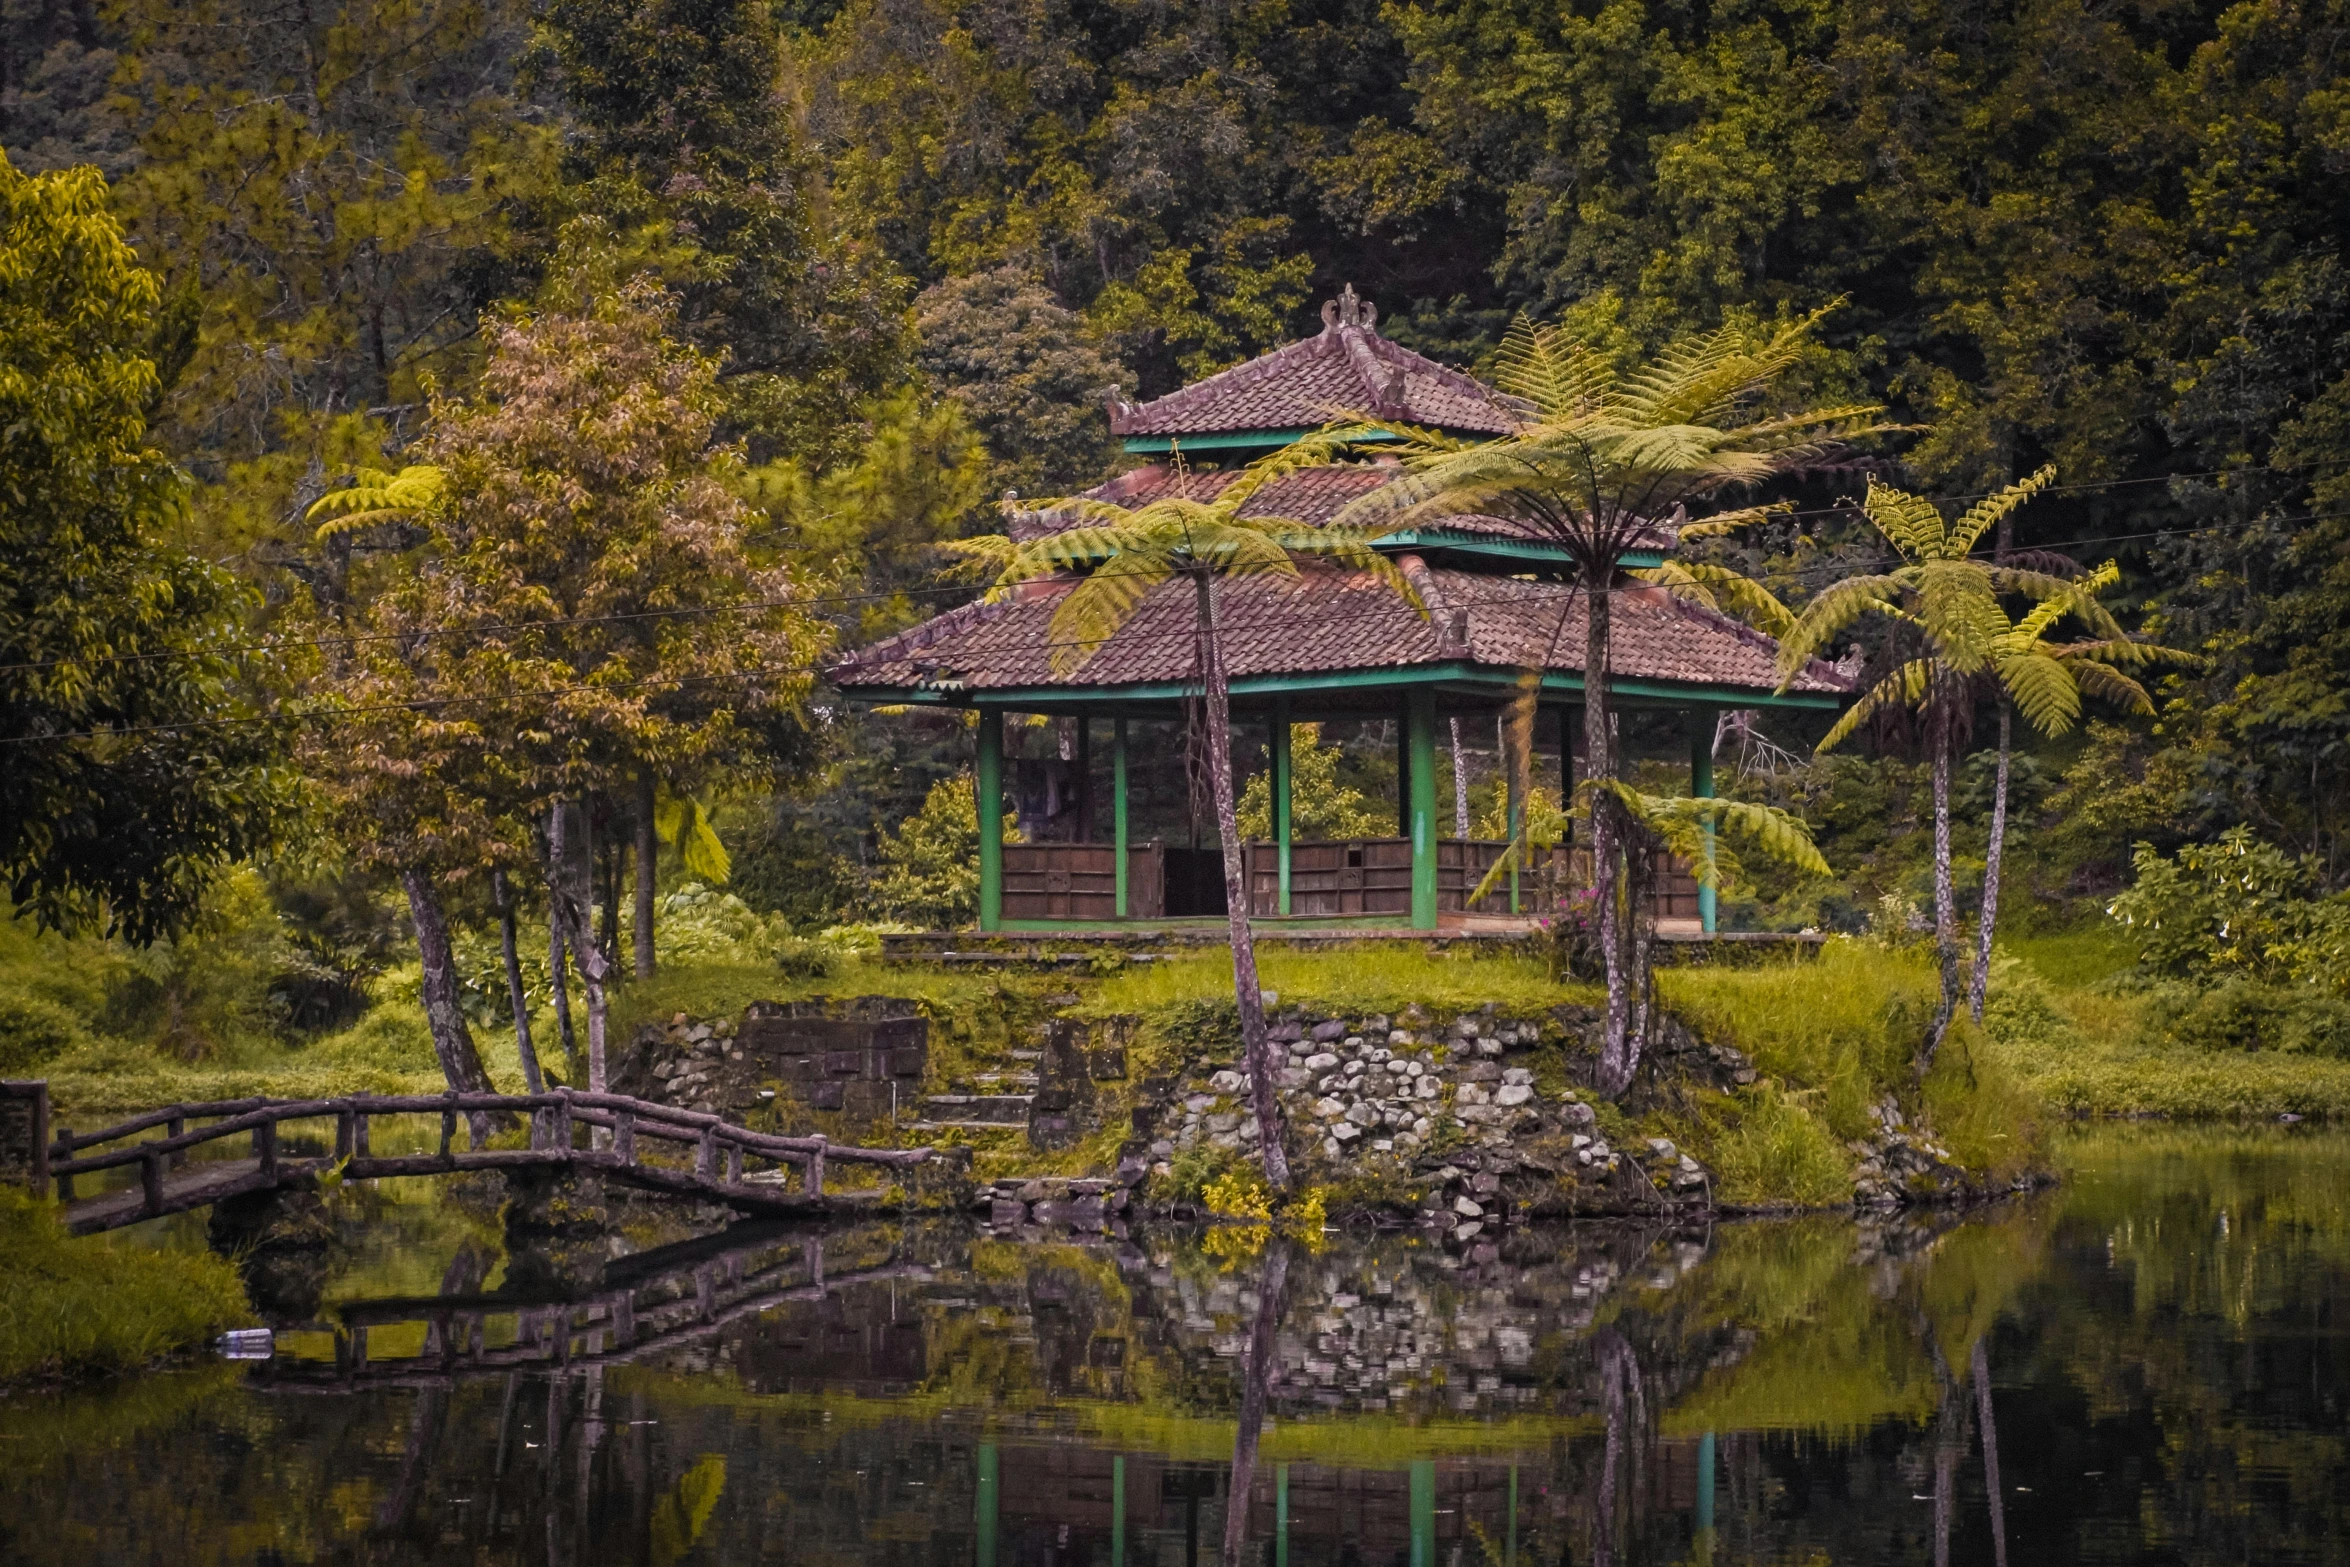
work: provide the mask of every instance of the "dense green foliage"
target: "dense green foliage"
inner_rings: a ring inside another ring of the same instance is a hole
[[[0,1187],[0,1246],[10,1263],[0,1274],[0,1384],[31,1375],[132,1370],[162,1356],[191,1349],[218,1330],[250,1323],[252,1311],[232,1264],[218,1256],[72,1239],[61,1228],[54,1212],[11,1187]]]

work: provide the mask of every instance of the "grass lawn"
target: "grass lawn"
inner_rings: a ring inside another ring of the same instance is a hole
[[[241,1282],[229,1262],[207,1253],[168,1252],[103,1237],[70,1237],[59,1227],[54,1209],[10,1188],[0,1191],[0,1342],[0,1383],[32,1375],[96,1373],[128,1369],[205,1342],[218,1330],[254,1321]]]

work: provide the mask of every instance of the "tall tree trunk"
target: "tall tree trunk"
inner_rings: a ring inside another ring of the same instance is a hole
[[[2000,702],[1999,741],[1993,808],[1981,901],[1977,949],[1968,1002],[1971,1016],[1978,1025],[1983,1018],[1998,904],[2010,773],[2013,705],[2003,694]]]
[[[635,846],[634,888],[634,974],[639,979],[649,978],[655,973],[655,941],[654,926],[656,879],[655,780],[649,769],[639,775],[636,788],[634,832]]]
[[[549,831],[551,903],[556,907],[563,938],[579,968],[586,996],[588,1087],[592,1093],[606,1093],[607,961],[595,935],[590,901],[594,869],[578,804],[559,800],[553,809]]]
[[[422,968],[422,1000],[432,1041],[449,1089],[461,1093],[493,1093],[462,1010],[454,959],[445,915],[429,879],[421,870],[405,869],[399,874],[415,927]],[[474,1148],[485,1147],[493,1125],[487,1112],[469,1112],[468,1123]]]
[[[1619,1531],[1618,1500],[1629,1487],[1621,1483],[1622,1472],[1629,1467],[1632,1449],[1639,1443],[1645,1421],[1638,1360],[1629,1343],[1612,1328],[1601,1328],[1593,1336],[1604,1416],[1604,1448],[1591,1559],[1595,1567],[1613,1567]]]
[[[1971,1374],[1975,1387],[1984,1456],[1986,1485],[1994,1550],[1994,1567],[2007,1567],[2007,1546],[2004,1513],[2004,1496],[1998,1457],[1996,1430],[1985,1339],[1978,1337],[1972,1353]]]
[[[567,947],[563,934],[563,919],[550,894],[549,927],[551,998],[558,1025],[559,1038],[568,1066],[575,1071],[581,1061],[569,998]]]
[[[511,884],[504,869],[494,869],[492,875],[493,892],[501,922],[502,953],[518,1053],[528,1093],[544,1093],[544,1081],[531,1035],[528,1003],[518,956],[516,914]]]
[[[1221,1559],[1222,1567],[1242,1567],[1257,1455],[1277,1357],[1279,1319],[1289,1257],[1285,1242],[1275,1239],[1264,1256],[1255,1317],[1243,1357],[1241,1400],[1230,1479]]]
[[[1638,895],[1620,863],[1628,843],[1615,800],[1605,792],[1594,792],[1590,813],[1593,886],[1607,989],[1606,1019],[1596,1088],[1609,1099],[1620,1098],[1629,1088],[1639,1066],[1643,1037],[1634,1026],[1632,991],[1639,982],[1629,936],[1639,911],[1628,901]],[[1607,670],[1611,624],[1611,595],[1607,572],[1586,573],[1587,627],[1584,663],[1584,725],[1588,776],[1599,781],[1616,776]]]
[[[1915,1076],[1922,1081],[1928,1074],[1955,1014],[1960,991],[1958,941],[1954,901],[1950,820],[1950,791],[1952,727],[1946,714],[1934,718],[1932,778],[1934,819],[1934,857],[1936,930],[1941,972],[1941,998],[1933,1024],[1915,1059]]]
[[[1451,752],[1454,778],[1454,793],[1456,837],[1464,840],[1470,837],[1469,793],[1459,717],[1450,719]]]
[[[1272,1053],[1263,1008],[1249,916],[1249,902],[1230,766],[1229,697],[1216,622],[1213,576],[1203,571],[1195,575],[1198,621],[1198,651],[1203,683],[1209,778],[1221,844],[1244,1062],[1249,1075],[1262,1161],[1268,1182],[1277,1194],[1286,1194],[1291,1184]]]

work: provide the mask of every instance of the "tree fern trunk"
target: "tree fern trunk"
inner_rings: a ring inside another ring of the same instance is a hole
[[[1638,895],[1620,865],[1625,841],[1612,797],[1601,790],[1591,798],[1591,853],[1599,939],[1607,987],[1606,1018],[1596,1088],[1609,1099],[1620,1098],[1629,1088],[1638,1068],[1641,1042],[1632,1025],[1633,954],[1628,940],[1636,910],[1626,906],[1626,898]],[[1584,665],[1586,758],[1590,778],[1611,780],[1616,773],[1607,674],[1611,621],[1610,581],[1611,567],[1586,571],[1587,626]]]
[[[1196,576],[1199,647],[1207,731],[1207,768],[1221,846],[1245,1069],[1249,1077],[1263,1165],[1268,1182],[1277,1193],[1287,1193],[1290,1183],[1283,1127],[1250,927],[1249,901],[1230,765],[1229,696],[1216,621],[1213,576],[1203,571]]]
[[[1930,1071],[1944,1037],[1954,1017],[1960,991],[1958,942],[1954,902],[1950,816],[1950,790],[1952,727],[1946,715],[1934,718],[1932,779],[1934,822],[1935,917],[1941,976],[1941,996],[1935,1019],[1915,1061],[1915,1074],[1921,1081]]]
[[[544,1082],[531,1034],[527,996],[519,963],[516,916],[511,884],[503,868],[492,872],[493,893],[500,919],[503,963],[513,1017],[518,1055],[528,1093],[544,1093]]]
[[[2012,728],[2012,704],[2003,697],[2000,704],[1999,746],[1993,808],[1979,921],[1977,952],[1970,986],[1969,1007],[1972,1020],[1979,1024],[1983,1018],[1999,897],[2010,772]]]
[[[1454,792],[1456,837],[1466,840],[1471,834],[1468,789],[1459,717],[1450,719],[1451,748],[1454,779]]]

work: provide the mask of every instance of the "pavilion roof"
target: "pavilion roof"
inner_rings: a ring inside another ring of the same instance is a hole
[[[1402,476],[1402,470],[1392,460],[1377,460],[1301,470],[1273,480],[1240,509],[1241,517],[1283,517],[1318,526],[1328,523],[1347,505]],[[1107,500],[1132,510],[1172,496],[1206,503],[1241,476],[1239,470],[1177,471],[1159,463],[1133,469],[1085,492],[1086,498]],[[1460,513],[1419,522],[1414,533],[1442,532],[1541,542],[1551,537],[1535,523],[1508,517]],[[1081,520],[1065,511],[1016,512],[1008,528],[1012,539],[1023,542],[1078,526]],[[1650,529],[1637,546],[1665,552],[1675,543],[1668,529]]]
[[[1572,585],[1428,567],[1416,556],[1401,562],[1431,611],[1426,617],[1368,574],[1308,563],[1297,577],[1263,576],[1229,580],[1218,588],[1219,622],[1230,678],[1321,675],[1472,664],[1513,671],[1538,663],[1555,673],[1580,674],[1587,602]],[[1053,672],[1050,620],[1077,578],[1057,577],[1025,583],[1001,601],[970,604],[860,650],[827,671],[834,684],[856,694],[935,692],[963,695],[1058,688],[1074,692],[1179,683],[1195,678],[1193,587],[1180,579],[1156,587],[1130,621],[1068,677]],[[1729,618],[1643,585],[1619,588],[1612,618],[1610,678],[1731,689],[1765,697],[1778,688],[1773,640]],[[1846,695],[1853,682],[1828,664],[1813,661],[1790,684],[1792,694]]]
[[[1114,400],[1109,410],[1112,433],[1126,437],[1170,437],[1312,430],[1346,414],[1361,414],[1466,433],[1501,434],[1518,427],[1525,406],[1463,373],[1447,368],[1376,334],[1376,309],[1349,288],[1323,306],[1324,331],[1140,405]]]

